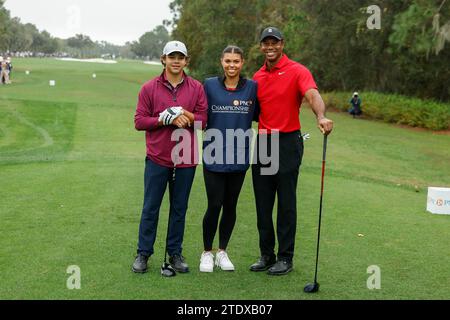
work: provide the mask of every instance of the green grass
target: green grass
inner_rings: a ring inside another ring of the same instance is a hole
[[[134,258],[143,193],[143,177],[145,152],[144,133],[134,131],[133,120],[138,91],[143,83],[160,72],[160,68],[127,61],[112,65],[65,62],[46,59],[19,59],[15,61],[14,85],[0,87],[0,271],[0,299],[371,299],[450,299],[448,240],[450,236],[450,216],[434,215],[425,211],[427,186],[450,186],[450,135],[406,129],[383,123],[352,118],[344,113],[328,113],[337,125],[329,140],[319,275],[322,290],[314,296],[302,293],[303,286],[313,278],[319,200],[322,138],[315,126],[312,112],[306,108],[301,112],[303,131],[311,133],[312,138],[306,143],[298,190],[298,225],[294,271],[285,277],[270,277],[263,273],[250,273],[247,268],[259,256],[255,209],[249,171],[238,205],[238,220],[229,247],[229,253],[237,269],[234,273],[218,272],[203,275],[197,270],[202,247],[202,219],[207,203],[200,166],[197,171],[187,216],[184,252],[192,272],[163,280],[158,271],[163,258],[168,205],[166,198],[163,204],[155,249],[148,274],[138,275],[129,270]],[[66,268],[77,264],[81,269],[81,290],[68,290]],[[381,290],[369,290],[366,286],[369,265],[378,265],[381,269]],[[48,80],[57,80],[57,87],[48,87]]]

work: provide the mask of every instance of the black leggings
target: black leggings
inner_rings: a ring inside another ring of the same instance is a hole
[[[236,222],[236,210],[238,198],[245,178],[246,172],[238,172],[222,173],[209,171],[204,168],[203,172],[208,201],[208,207],[203,220],[203,229],[204,251],[212,251],[213,242],[216,232],[221,209],[223,208],[219,229],[219,249],[226,249]]]

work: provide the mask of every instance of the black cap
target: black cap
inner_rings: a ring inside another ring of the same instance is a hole
[[[265,38],[269,37],[273,37],[279,40],[281,40],[283,39],[283,35],[282,34],[277,28],[273,27],[269,27],[265,29],[264,29],[262,33],[261,32],[260,42],[262,42]]]

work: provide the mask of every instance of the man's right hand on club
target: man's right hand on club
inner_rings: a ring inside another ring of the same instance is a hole
[[[333,129],[334,124],[333,121],[327,118],[324,117],[317,120],[319,130],[325,135],[329,135]]]

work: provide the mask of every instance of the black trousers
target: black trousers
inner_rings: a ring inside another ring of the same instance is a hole
[[[238,172],[222,173],[209,171],[204,168],[203,172],[208,201],[208,207],[203,220],[203,233],[204,247],[205,251],[211,251],[218,224],[220,213],[223,208],[219,228],[219,249],[226,250],[236,221],[236,210],[238,198],[245,178],[246,172]]]
[[[280,260],[292,261],[294,253],[297,218],[297,199],[296,194],[299,172],[300,167],[303,155],[303,139],[299,130],[291,133],[280,133],[279,146],[279,169],[277,173],[272,175],[265,175],[261,174],[261,168],[269,165],[262,165],[258,154],[257,163],[252,166],[253,187],[255,196],[257,216],[257,225],[260,239],[259,243],[260,247],[261,255],[274,256],[275,244],[275,234],[272,214],[276,195],[278,199],[276,232],[278,240],[278,249],[277,258]],[[265,139],[268,143],[268,153],[270,154],[273,148],[270,142],[271,140],[262,135],[258,135],[257,142],[258,149],[262,139]]]

